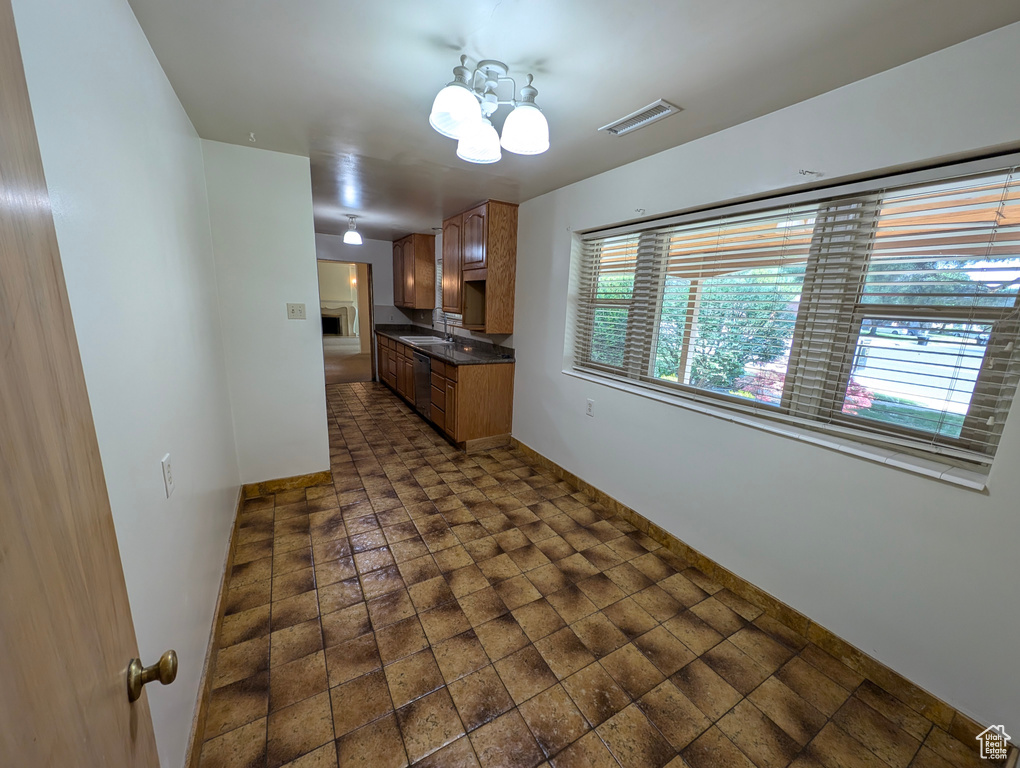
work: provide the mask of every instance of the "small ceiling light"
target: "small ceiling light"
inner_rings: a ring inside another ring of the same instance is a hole
[[[343,243],[350,245],[363,245],[363,240],[361,234],[356,231],[356,216],[350,215],[349,217],[349,228],[343,237]]]
[[[510,152],[523,155],[541,154],[549,148],[548,124],[544,115],[534,102],[538,90],[531,86],[532,77],[529,73],[527,85],[521,89],[521,99],[515,108],[505,119],[501,141],[502,147]]]
[[[462,56],[460,65],[454,68],[454,80],[442,89],[435,99],[430,117],[431,126],[442,135],[459,140],[457,156],[472,163],[494,163],[501,159],[500,146],[510,152],[525,155],[541,154],[549,148],[549,132],[547,120],[534,101],[538,91],[532,85],[532,76],[528,75],[527,84],[521,88],[520,100],[516,100],[516,83],[508,74],[507,64],[494,60],[481,60],[472,72],[466,65],[467,56]],[[489,118],[504,104],[514,107],[505,120],[502,141]],[[496,91],[500,84],[509,81],[513,89],[510,100],[499,100]]]
[[[488,119],[482,118],[470,133],[458,142],[457,156],[466,161],[479,164],[486,164],[498,162],[501,158],[500,141],[499,135]]]

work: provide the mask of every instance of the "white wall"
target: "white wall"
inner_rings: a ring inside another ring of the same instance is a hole
[[[168,768],[183,764],[238,491],[238,474],[229,408],[200,142],[125,0],[14,0],[14,9],[67,287],[94,418],[142,661],[152,663],[169,647],[177,650],[181,666],[175,684],[148,688],[161,764]],[[172,453],[176,491],[166,500],[159,461],[167,451]]]
[[[356,300],[356,296],[353,290],[351,281],[352,273],[351,265],[346,263],[335,263],[320,261],[317,265],[317,276],[320,301],[349,302]]]
[[[223,143],[202,140],[226,363],[241,482],[248,483],[329,470],[329,455],[309,162],[307,158]],[[288,320],[286,303],[305,303],[306,320]]]
[[[393,289],[392,242],[386,241],[365,239],[362,246],[344,245],[341,236],[317,233],[314,236],[317,259],[346,262],[363,263],[372,266],[372,279],[375,322],[381,324],[405,323],[410,322],[410,316],[394,306]]]
[[[1015,566],[1020,534],[1020,415],[1007,425],[986,493],[980,494],[573,378],[562,373],[572,233],[645,216],[650,216],[793,187],[803,182],[800,168],[823,172],[828,180],[1020,143],[1020,106],[1014,74],[1020,70],[1020,24],[1016,24],[847,87],[526,202],[520,211],[515,330],[517,357],[513,433],[517,438],[634,508],[738,574],[765,589],[978,720],[1020,731],[1020,670],[1016,658],[1016,638],[1020,636],[1020,599]],[[585,398],[596,400],[596,419],[585,417]]]

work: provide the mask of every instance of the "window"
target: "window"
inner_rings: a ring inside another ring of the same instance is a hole
[[[619,231],[585,235],[578,270],[580,289],[573,344],[575,369],[800,425],[924,453],[938,453],[965,462],[990,462],[1020,376],[1020,359],[1015,352],[1020,314],[1020,174],[1010,169],[935,180],[930,172],[880,188],[874,183],[849,186],[828,197],[790,196],[785,204],[758,208],[749,204]]]

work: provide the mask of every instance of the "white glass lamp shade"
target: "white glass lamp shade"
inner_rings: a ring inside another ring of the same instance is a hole
[[[459,140],[472,130],[481,119],[480,105],[473,93],[465,86],[455,82],[444,87],[435,98],[429,120],[431,126],[442,135]]]
[[[550,147],[549,138],[548,123],[540,109],[532,104],[522,103],[515,108],[505,119],[501,142],[503,148],[512,153],[524,155],[533,155],[545,152]]]
[[[363,245],[363,240],[361,234],[356,231],[356,216],[349,216],[349,227],[348,231],[344,233],[343,240],[344,243],[350,245]]]
[[[483,118],[468,135],[461,139],[458,144],[457,156],[466,161],[481,164],[495,163],[501,159],[500,141],[499,136],[489,120]]]

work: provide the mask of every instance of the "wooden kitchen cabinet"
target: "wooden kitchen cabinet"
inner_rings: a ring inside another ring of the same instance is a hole
[[[462,325],[467,329],[490,334],[509,334],[513,332],[514,299],[516,266],[518,205],[490,200],[465,212],[444,221],[443,258],[444,262],[443,307],[445,311],[458,312],[462,315]],[[447,285],[447,277],[456,274],[449,266],[455,263],[460,265],[459,282]]]
[[[379,379],[402,397],[409,401],[414,401],[413,352],[405,345],[383,336],[377,336],[377,357],[379,368]]]
[[[446,433],[456,442],[462,437],[458,427],[459,420],[458,415],[457,382],[447,378],[445,387],[446,391],[445,396],[448,412],[445,427]]]
[[[393,262],[394,304],[398,307],[410,309],[433,309],[435,305],[435,235],[411,234],[393,243]]]
[[[431,421],[459,447],[469,450],[480,450],[508,444],[512,423],[513,379],[514,367],[513,363],[455,366],[432,359],[431,384]]]
[[[444,312],[462,314],[462,249],[463,215],[459,214],[444,221],[442,231],[442,308]]]
[[[463,256],[462,269],[466,270],[482,268],[486,268],[486,238],[487,234],[486,223],[488,203],[483,204],[462,214],[463,218]]]
[[[430,381],[430,406],[426,417],[457,446],[466,450],[484,450],[507,445],[511,436],[514,363],[477,364],[457,366],[432,358]],[[380,363],[379,379],[414,407],[415,390],[413,349],[380,334],[377,338],[377,356]]]
[[[379,369],[379,376],[380,380],[392,389],[397,389],[397,356],[395,348],[395,342],[385,337],[379,336],[377,339],[377,358]]]
[[[404,240],[393,242],[393,274],[394,278],[393,283],[394,305],[398,307],[404,307],[404,279],[403,252]]]

